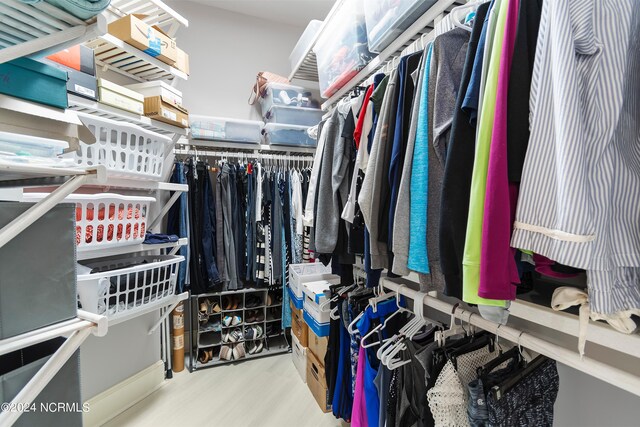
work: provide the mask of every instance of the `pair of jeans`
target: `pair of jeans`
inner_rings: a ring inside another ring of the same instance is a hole
[[[167,225],[167,233],[176,235],[181,238],[188,238],[187,222],[188,216],[188,193],[183,192],[179,197],[177,202],[173,205],[168,214]],[[185,289],[187,268],[189,261],[188,245],[180,247],[178,254],[184,257],[186,261],[180,264],[178,268],[178,275],[176,284],[178,293],[182,293]],[[180,162],[175,162],[170,182],[180,184],[186,184],[187,182],[184,163]]]
[[[221,283],[217,267],[215,261],[215,235],[216,213],[214,199],[207,165],[202,164],[197,167],[199,179],[198,179],[202,189],[202,254],[204,266],[208,280],[207,283],[207,291],[213,290],[213,288]]]

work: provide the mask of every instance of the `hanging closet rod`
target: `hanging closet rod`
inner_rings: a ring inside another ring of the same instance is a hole
[[[636,395],[640,397],[640,377],[602,362],[585,357],[581,359],[579,354],[570,350],[537,337],[525,331],[519,330],[512,327],[495,323],[485,319],[476,313],[460,306],[451,304],[410,288],[387,278],[382,278],[381,283],[384,287],[414,300],[422,299],[423,304],[431,308],[454,317],[507,340],[521,345],[537,353],[542,354],[557,361]]]
[[[245,152],[228,152],[204,150],[197,150],[175,149],[173,154],[180,155],[194,155],[200,157],[228,158],[231,157],[241,159],[253,159],[253,158],[271,160],[300,161],[312,163],[314,156],[310,153],[299,153],[294,155],[276,154]]]

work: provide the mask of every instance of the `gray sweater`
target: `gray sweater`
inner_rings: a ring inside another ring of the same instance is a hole
[[[318,208],[315,214],[315,248],[317,253],[324,254],[332,254],[337,244],[341,215],[340,207],[345,204],[348,196],[348,181],[347,176],[349,159],[345,157],[345,141],[342,135],[343,128],[350,104],[341,103],[333,111],[330,119],[322,129],[323,135],[326,131],[326,140],[322,157],[316,194]]]
[[[389,257],[387,243],[378,241],[379,217],[378,213],[380,209],[381,201],[380,189],[382,185],[382,181],[388,179],[383,173],[383,167],[382,163],[385,159],[386,146],[393,141],[387,133],[389,121],[395,120],[395,106],[392,105],[398,77],[398,70],[394,69],[391,73],[386,89],[376,128],[363,183],[358,199],[365,223],[370,234],[371,269],[389,268]]]
[[[392,220],[394,225],[393,230],[393,245],[392,249],[394,254],[392,272],[399,275],[405,276],[409,274],[408,263],[410,228],[410,186],[413,157],[421,93],[424,79],[425,65],[428,48],[428,45],[423,52],[422,58],[416,74],[415,96],[413,101],[410,124],[404,163],[397,201],[396,205],[395,216]]]

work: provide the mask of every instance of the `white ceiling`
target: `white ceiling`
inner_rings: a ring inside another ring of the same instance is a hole
[[[191,0],[202,4],[264,19],[270,21],[282,23],[301,27],[305,27],[309,21],[314,19],[323,20],[328,13],[335,1],[336,0]]]

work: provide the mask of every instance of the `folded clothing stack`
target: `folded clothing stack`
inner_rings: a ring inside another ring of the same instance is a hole
[[[97,15],[108,7],[112,0],[20,0],[24,3],[29,4],[35,4],[43,1],[67,12],[81,19],[87,20]]]

